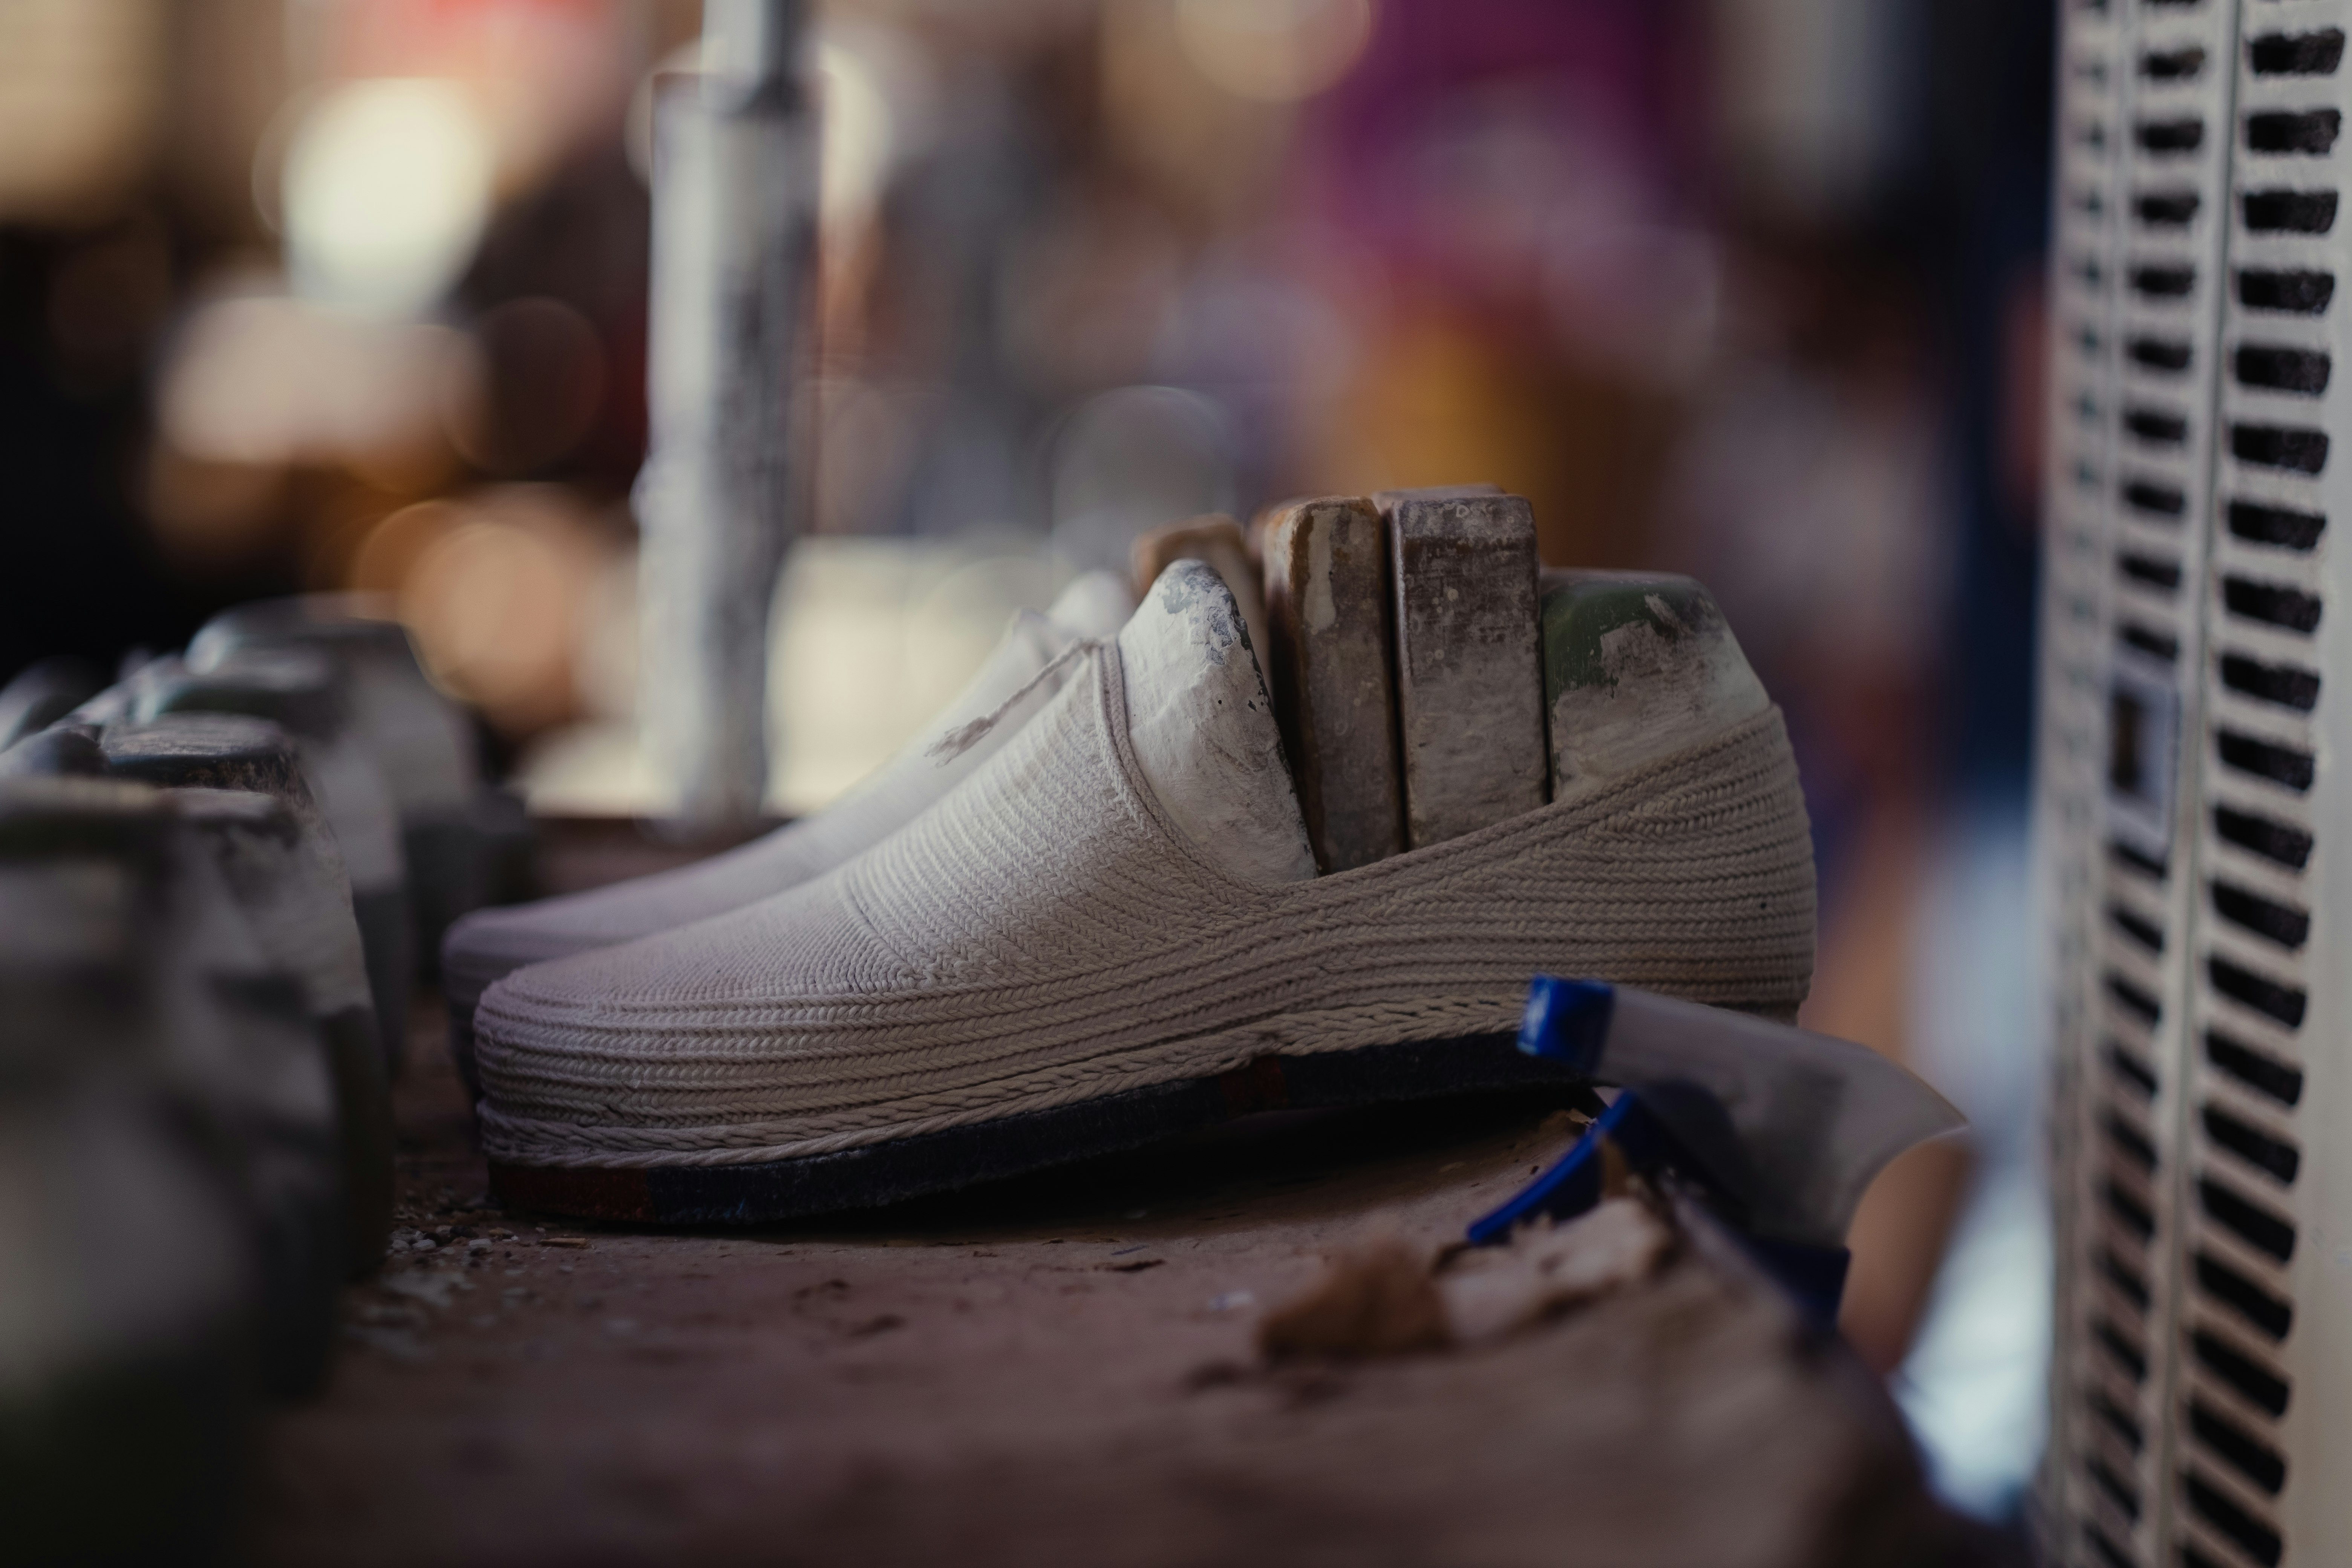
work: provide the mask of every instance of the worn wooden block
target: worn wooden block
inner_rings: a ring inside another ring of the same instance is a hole
[[[1394,603],[1397,696],[1408,843],[1415,847],[1457,837],[1539,806],[1546,801],[1548,771],[1538,635],[1538,563],[1532,511],[1525,499],[1465,489],[1438,492],[1391,492],[1381,508],[1388,528]]]
[[[1384,517],[1406,502],[1502,496],[1505,492],[1493,482],[1479,481],[1454,485],[1398,489],[1378,491],[1372,497],[1373,503]]]
[[[1175,560],[1196,559],[1207,563],[1223,579],[1240,608],[1255,655],[1263,668],[1268,646],[1264,596],[1258,573],[1246,549],[1240,523],[1229,516],[1210,513],[1140,535],[1130,549],[1136,598],[1141,603],[1162,571]]]
[[[1392,678],[1385,528],[1376,509],[1363,498],[1326,498],[1292,502],[1268,522],[1263,540],[1272,686],[1277,717],[1318,867],[1327,873],[1369,864],[1404,848],[1403,797]]]
[[[1696,744],[1766,710],[1770,701],[1706,588],[1690,577],[1659,574],[1548,571],[1540,577],[1544,689],[1549,735],[1550,785],[1553,797],[1622,776],[1650,762]]]

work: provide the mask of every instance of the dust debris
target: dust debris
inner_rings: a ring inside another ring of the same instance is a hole
[[[1426,1252],[1393,1237],[1376,1239],[1338,1255],[1313,1288],[1272,1310],[1258,1325],[1258,1349],[1270,1363],[1303,1359],[1355,1360],[1410,1354],[1496,1340],[1559,1315],[1650,1275],[1673,1253],[1675,1234],[1637,1178],[1612,1172],[1612,1183],[1626,1194],[1607,1198],[1591,1213],[1559,1226],[1546,1218],[1519,1228],[1503,1247],[1449,1247],[1433,1261]]]
[[[1258,1327],[1259,1350],[1270,1360],[1318,1357],[1350,1359],[1398,1355],[1444,1348],[1450,1341],[1443,1300],[1432,1278],[1427,1258],[1400,1239],[1380,1238],[1336,1257],[1324,1279],[1304,1294],[1271,1310]]]

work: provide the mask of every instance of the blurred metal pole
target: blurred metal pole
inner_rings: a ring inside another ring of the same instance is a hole
[[[749,820],[759,813],[766,784],[768,630],[771,603],[786,549],[804,516],[811,452],[802,396],[814,354],[818,122],[796,65],[806,11],[801,0],[708,0],[703,71],[663,78],[656,89],[648,402],[651,447],[634,495],[642,537],[641,721],[648,757],[672,787],[678,816],[703,826]]]

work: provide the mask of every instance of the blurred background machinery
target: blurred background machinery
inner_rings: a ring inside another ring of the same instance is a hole
[[[1549,564],[1685,569],[1708,581],[1796,734],[1821,858],[1824,942],[1809,1022],[1905,1057],[1971,1113],[1973,1148],[1927,1150],[1890,1174],[1859,1224],[1846,1331],[1896,1385],[1948,1496],[1992,1518],[2013,1515],[2040,1443],[2049,1263],[2039,1135],[2041,1059],[2023,903],[2053,36],[2051,0],[832,0],[807,8],[799,60],[820,126],[804,523],[776,583],[767,650],[767,810],[820,805],[900,743],[966,677],[1013,608],[1040,606],[1078,569],[1120,565],[1141,530],[1300,494],[1486,478],[1532,500]],[[480,716],[473,746],[541,813],[665,817],[692,802],[641,741],[639,546],[657,523],[630,495],[647,458],[650,195],[667,78],[730,70],[695,0],[16,0],[0,10],[1,679],[61,653],[110,671],[132,648],[177,647],[221,606],[305,590],[382,595],[440,686]]]

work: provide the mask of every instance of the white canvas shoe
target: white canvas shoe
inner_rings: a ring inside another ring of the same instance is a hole
[[[472,1084],[471,1022],[475,1006],[487,985],[521,966],[621,944],[746,906],[821,875],[893,833],[974,771],[1051,698],[1070,669],[1055,662],[1083,638],[1113,636],[1133,609],[1132,599],[1116,575],[1097,572],[1074,581],[1045,613],[1018,615],[971,684],[927,731],[835,805],[735,849],[684,868],[572,895],[473,912],[454,923],[443,945],[442,964],[455,1051],[461,1071]]]
[[[1530,973],[1591,974],[1710,1003],[1787,1016],[1806,994],[1813,952],[1814,887],[1808,821],[1780,715],[1771,710],[1618,777],[1462,837],[1316,879],[1267,703],[1233,603],[1209,573],[1176,566],[1116,641],[1082,645],[1055,696],[958,788],[897,834],[824,876],[740,910],[609,951],[522,970],[489,988],[477,1015],[483,1136],[499,1194],[521,1206],[655,1222],[756,1221],[882,1202],[1121,1147],[1263,1108],[1349,1103],[1558,1080],[1558,1070],[1512,1047]]]

